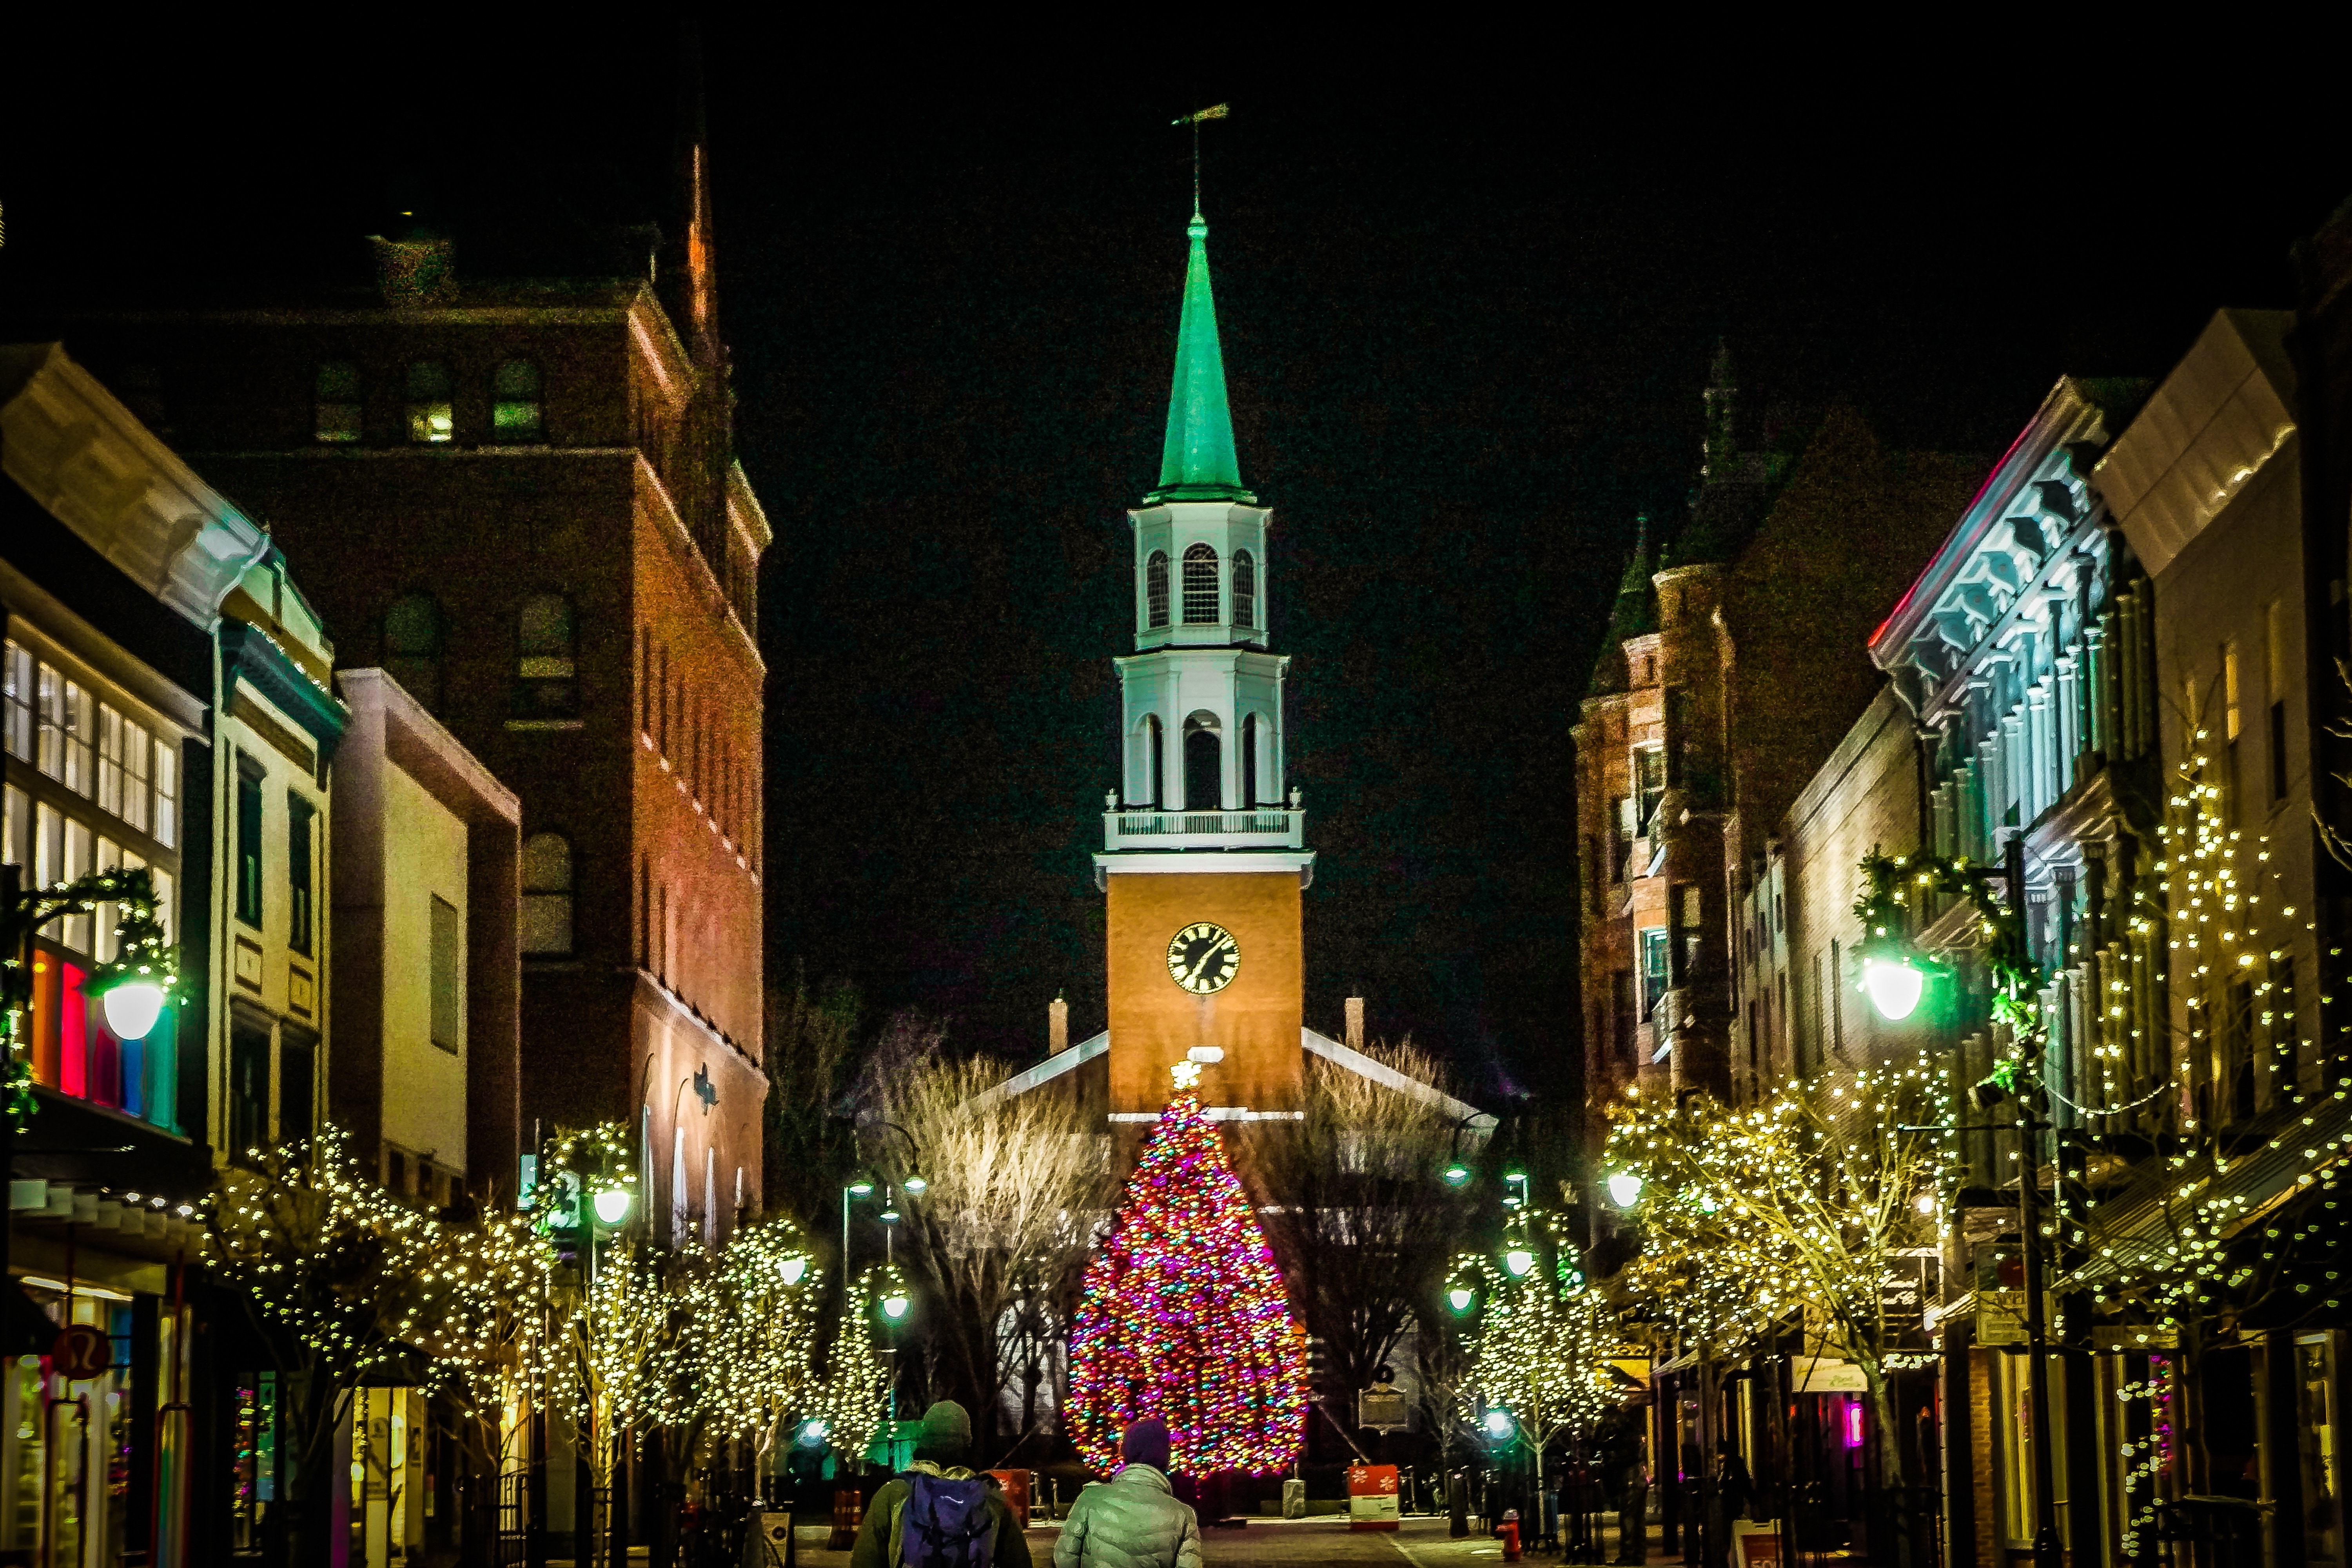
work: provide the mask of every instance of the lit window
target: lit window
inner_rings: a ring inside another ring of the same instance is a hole
[[[1196,543],[1186,549],[1183,558],[1183,618],[1186,624],[1214,624],[1219,618],[1218,562],[1214,549],[1204,543]]]
[[[127,717],[122,720],[121,769],[122,773],[121,816],[127,824],[143,832],[147,829],[150,818],[150,768],[155,742],[145,728]]]
[[[443,627],[437,603],[428,595],[418,593],[394,600],[384,612],[382,637],[381,665],[396,682],[429,711],[438,711],[441,699],[441,663]]]
[[[362,411],[360,374],[355,363],[339,361],[321,363],[317,369],[314,384],[315,416],[314,437],[321,443],[348,444],[362,439]]]
[[[121,715],[108,703],[99,703],[97,800],[100,808],[117,816],[122,816],[122,783],[123,724]]]
[[[177,752],[168,737],[157,737],[153,742],[152,805],[152,836],[158,843],[169,847],[176,845],[176,800]]]
[[[564,595],[550,594],[531,596],[523,603],[518,616],[518,710],[533,714],[570,715],[577,710],[572,606]]]
[[[559,833],[544,832],[530,836],[521,846],[521,952],[530,956],[569,956],[572,951],[573,869],[572,849],[568,840]]]
[[[1256,576],[1254,557],[1247,551],[1237,551],[1233,557],[1233,587],[1234,605],[1234,617],[1236,626],[1254,629],[1256,624]]]
[[[531,361],[512,360],[500,363],[494,374],[492,416],[494,439],[501,442],[530,443],[543,439],[540,369]]]
[[[8,754],[30,762],[34,756],[35,663],[29,649],[10,640],[0,647],[0,740]]]
[[[454,419],[452,401],[453,378],[447,363],[441,362],[415,362],[406,368],[406,413],[409,441],[420,444],[444,444],[454,440]]]
[[[1149,557],[1146,569],[1146,588],[1148,626],[1152,628],[1165,627],[1169,622],[1170,599],[1169,562],[1165,552],[1154,551]]]

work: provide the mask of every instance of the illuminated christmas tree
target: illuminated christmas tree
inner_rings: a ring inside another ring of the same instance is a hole
[[[1188,1063],[1178,1067],[1178,1092],[1160,1117],[1128,1184],[1113,1230],[1089,1264],[1070,1342],[1073,1435],[1083,1458],[1098,1470],[1116,1468],[1120,1435],[1130,1421],[1155,1416],[1166,1421],[1172,1438],[1171,1468],[1183,1473],[1276,1470],[1288,1464],[1301,1447],[1306,1397],[1305,1342],[1269,1246],[1221,1142],[1192,1089],[1199,1070]]]

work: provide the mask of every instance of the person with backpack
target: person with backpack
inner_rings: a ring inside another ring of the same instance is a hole
[[[925,1412],[909,1469],[882,1485],[867,1507],[852,1550],[851,1568],[1033,1568],[1024,1531],[1001,1489],[963,1466],[971,1447],[971,1421],[964,1408],[951,1401],[940,1401]]]
[[[1202,1568],[1202,1540],[1194,1510],[1177,1499],[1166,1473],[1172,1446],[1165,1422],[1150,1418],[1129,1425],[1120,1440],[1123,1466],[1108,1483],[1088,1483],[1073,1502],[1055,1549],[1053,1568]]]

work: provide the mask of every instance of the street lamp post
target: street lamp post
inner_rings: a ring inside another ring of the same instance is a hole
[[[2015,1078],[2020,1155],[2019,1205],[2024,1281],[2035,1528],[2032,1550],[2033,1568],[2062,1568],[2063,1551],[2056,1527],[2045,1300],[2042,1279],[2045,1262],[2040,1188],[2042,1134],[2052,1128],[2038,1102],[2045,1093],[2037,1033],[2026,1037],[2036,1051],[2036,1059],[2023,1061]],[[1916,1007],[1925,975],[1909,954],[1878,953],[1866,960],[1865,984],[1877,1009],[1891,1021],[1900,1021]],[[2026,893],[2022,834],[2012,833],[2006,841],[2001,871],[2009,918],[2016,921],[2021,944]],[[1988,1110],[2008,1092],[1991,1080],[1978,1087],[1979,1101]],[[1991,877],[1990,868],[1961,868],[1972,886]]]
[[[32,1001],[31,967],[25,953],[38,928],[61,915],[89,911],[101,903],[117,903],[121,913],[115,931],[117,956],[100,967],[84,986],[84,995],[100,995],[110,1032],[125,1042],[140,1040],[153,1029],[177,980],[175,954],[164,946],[152,876],[143,868],[100,872],[44,889],[24,889],[19,866],[0,867],[0,1192],[7,1192],[13,1178],[14,1141],[32,1106],[29,1071],[16,1031]],[[0,1281],[8,1281],[11,1215],[0,1211]]]

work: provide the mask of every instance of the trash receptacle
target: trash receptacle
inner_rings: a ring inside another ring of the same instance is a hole
[[[1306,1482],[1301,1479],[1287,1479],[1283,1481],[1282,1502],[1282,1516],[1286,1519],[1303,1519],[1307,1511]]]

